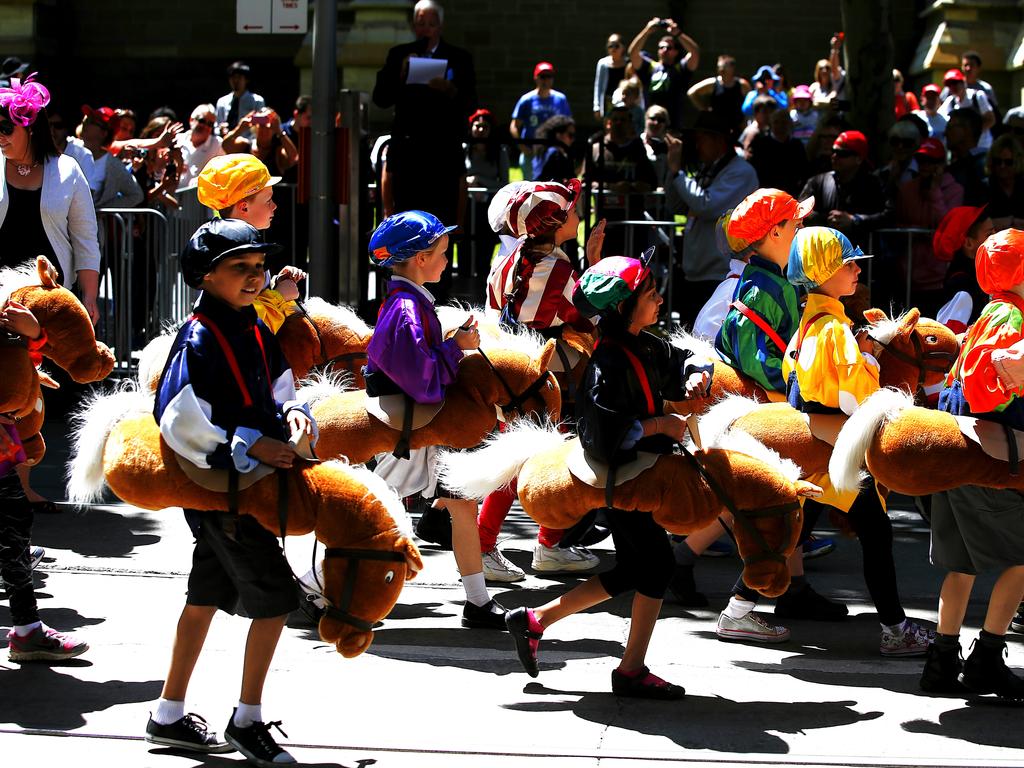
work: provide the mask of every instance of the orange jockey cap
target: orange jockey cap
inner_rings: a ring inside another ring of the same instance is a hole
[[[992,235],[979,247],[975,261],[979,286],[988,294],[1009,290],[1024,282],[1024,231],[1013,229],[1006,229]]]
[[[772,227],[788,220],[802,220],[812,212],[814,203],[813,197],[800,202],[784,191],[772,188],[761,188],[747,196],[736,208],[729,219],[727,231],[728,236],[753,244],[767,236]]]

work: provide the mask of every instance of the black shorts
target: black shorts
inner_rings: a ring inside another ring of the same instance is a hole
[[[213,512],[194,512],[189,510],[200,522],[188,585],[186,604],[200,606],[214,606],[230,614],[242,614],[252,619],[272,618],[288,614],[298,607],[297,589],[291,569],[275,536],[263,527],[252,516]]]

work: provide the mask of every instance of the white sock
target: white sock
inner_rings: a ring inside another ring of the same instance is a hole
[[[161,697],[157,702],[156,709],[151,716],[154,722],[161,725],[169,725],[183,718],[185,713],[185,705],[184,701],[169,700]]]
[[[468,575],[461,578],[466,594],[467,600],[477,606],[481,607],[487,604],[490,600],[487,590],[483,572]]]
[[[36,629],[41,627],[42,625],[41,621],[37,621],[27,625],[14,625],[13,629],[18,637],[25,637],[32,633]]]
[[[883,630],[887,630],[894,635],[901,635],[906,631],[908,623],[908,619],[904,619],[902,622],[892,625],[886,625],[882,622],[881,626]]]
[[[726,615],[735,620],[742,619],[757,607],[754,602],[743,599],[734,594],[731,598],[724,611]]]
[[[251,705],[245,704],[239,701],[238,705],[233,717],[234,724],[240,728],[248,728],[254,722],[263,722],[261,704]]]

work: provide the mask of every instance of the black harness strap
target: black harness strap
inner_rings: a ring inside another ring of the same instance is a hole
[[[500,372],[481,348],[476,350],[485,361],[492,371],[504,389],[509,398],[508,404],[498,404],[504,414],[514,411],[521,416],[525,415],[522,407],[526,400],[536,396],[543,404],[543,400],[538,395],[541,388],[549,382],[551,375],[550,371],[545,371],[530,385],[521,393],[516,395]]]
[[[391,454],[396,458],[401,459],[409,459],[410,455],[410,443],[414,412],[416,403],[409,395],[403,393],[403,399],[404,407],[402,428],[397,443]]]
[[[360,360],[368,360],[367,352],[357,352],[343,353],[332,357],[328,357],[325,343],[320,329],[301,301],[295,302],[305,320],[311,325],[318,342],[322,362],[318,364],[325,369],[342,362],[349,371],[353,372],[353,362]]]
[[[373,628],[372,623],[350,613],[350,609],[358,574],[358,567],[361,560],[387,561],[405,563],[405,556],[399,552],[367,549],[326,547],[325,552],[325,558],[339,557],[350,560],[350,566],[345,578],[341,597],[337,605],[328,604],[324,609],[325,616],[350,625],[362,631],[371,632]]]
[[[918,379],[914,393],[915,404],[923,403],[925,399],[925,379],[927,373],[945,373],[955,362],[957,356],[953,353],[938,351],[924,352],[922,343],[917,332],[912,332],[910,336],[914,349],[914,357],[892,346],[891,342],[885,343],[872,336],[867,336],[871,341],[879,345],[888,354],[894,358],[918,369]],[[939,361],[934,364],[930,361]]]
[[[572,367],[567,354],[560,343],[556,342],[555,350],[562,364],[566,377],[566,387],[565,391],[566,399],[570,401],[575,401],[576,386],[572,374]]]

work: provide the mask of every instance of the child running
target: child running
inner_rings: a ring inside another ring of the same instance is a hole
[[[274,336],[252,309],[264,281],[265,257],[280,250],[280,246],[264,243],[255,227],[235,219],[215,219],[201,226],[180,255],[185,284],[202,290],[191,317],[179,331],[157,386],[155,413],[161,435],[191,479],[202,485],[213,474],[237,473],[239,489],[277,468],[290,468],[297,455],[291,443],[317,434],[307,406],[296,401],[293,378]],[[239,751],[255,765],[266,766],[296,762],[275,740],[269,729],[281,721],[265,722],[262,711],[263,686],[288,614],[299,606],[292,571],[275,536],[250,516],[232,512],[184,510],[196,540],[185,605],[178,622],[169,670],[159,699],[145,730],[147,742],[207,753]],[[201,716],[184,711],[187,687],[217,609],[233,615],[240,607],[251,622],[245,647],[240,697],[220,741]]]
[[[496,193],[489,207],[488,216],[494,230],[502,236],[504,247],[488,276],[488,308],[500,312],[503,322],[511,325],[522,324],[548,338],[559,339],[566,325],[587,334],[595,331],[591,320],[580,313],[572,303],[572,290],[579,276],[561,246],[576,239],[580,222],[576,209],[582,187],[580,180],[572,179],[566,184],[551,182],[518,182],[507,185]],[[478,522],[485,577],[490,581],[515,582],[525,578],[525,573],[505,557],[497,545],[497,537],[517,495],[517,486],[513,483],[487,496],[481,506]],[[599,565],[599,558],[584,547],[559,547],[563,531],[540,526],[531,564],[534,571],[548,573],[588,571]],[[586,249],[588,266],[599,262],[604,238],[604,220],[593,229]]]
[[[456,378],[458,366],[466,351],[479,348],[480,334],[472,318],[449,339],[445,341],[434,307],[434,298],[424,285],[439,282],[447,264],[448,234],[457,227],[443,225],[434,215],[421,211],[408,211],[385,218],[373,233],[369,246],[371,264],[393,272],[367,352],[368,360],[365,373],[367,395],[373,397],[403,393],[416,403],[434,404],[443,402],[446,389]],[[466,596],[461,622],[464,627],[504,629],[505,609],[490,597],[486,588],[477,529],[477,506],[474,501],[452,498],[438,482],[435,446],[413,450],[406,459],[388,453],[378,455],[375,471],[404,498],[422,493],[425,498],[435,497],[433,509],[447,509],[452,519],[452,545]]]
[[[1024,587],[1024,504],[1019,491],[966,485],[933,496],[931,524],[931,561],[947,571],[940,591],[937,634],[928,654],[919,684],[923,690],[938,693],[994,694],[1003,699],[1024,702],[1024,680],[1005,665],[1006,632],[1019,606]],[[990,236],[978,249],[976,259],[978,285],[992,297],[966,336],[958,358],[946,379],[946,387],[940,395],[939,408],[947,412],[995,422],[1013,430],[1024,430],[1024,380],[1019,361],[1024,335],[1024,231],[1009,229]],[[977,573],[999,573],[990,593],[983,626],[966,661],[962,660],[959,637]]]
[[[680,416],[663,414],[662,401],[706,397],[711,382],[711,361],[694,362],[690,353],[672,346],[645,330],[657,322],[662,301],[648,267],[647,259],[607,257],[586,270],[573,291],[573,303],[587,316],[600,315],[600,341],[586,368],[576,411],[580,443],[591,458],[615,468],[634,460],[638,451],[669,454],[685,434],[685,420]],[[533,678],[539,674],[537,651],[543,633],[555,622],[630,590],[635,590],[629,633],[622,661],[612,673],[612,691],[619,696],[660,699],[682,699],[685,690],[652,674],[645,664],[645,657],[674,564],[666,531],[655,523],[650,513],[611,509],[605,511],[615,544],[616,566],[587,580],[567,593],[535,609],[519,608],[509,612],[506,621],[524,670]]]
[[[784,372],[788,381],[788,402],[813,420],[816,414],[850,416],[863,400],[879,388],[879,366],[873,355],[873,343],[864,332],[855,335],[841,299],[856,292],[860,270],[857,261],[869,257],[835,229],[813,226],[799,231],[793,241],[787,274],[790,281],[809,291],[798,331],[786,352]],[[931,638],[929,631],[907,618],[901,604],[892,549],[893,538],[891,521],[873,484],[859,492],[846,513],[862,549],[864,579],[881,624],[880,653],[885,656],[924,655]]]

